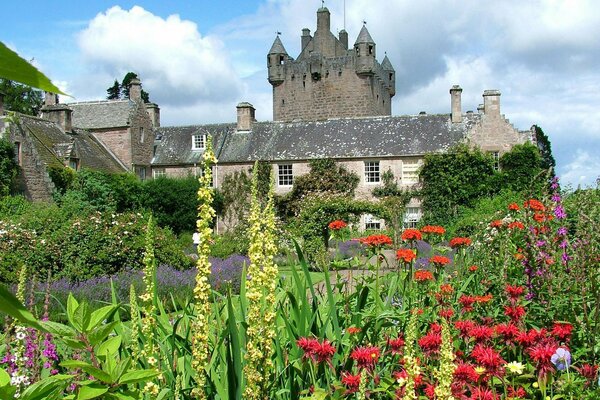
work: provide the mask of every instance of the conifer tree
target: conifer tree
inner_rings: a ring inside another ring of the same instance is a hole
[[[117,80],[115,78],[114,84],[110,87],[107,90],[107,99],[110,100],[117,100],[121,98],[120,96],[121,92],[121,88]]]

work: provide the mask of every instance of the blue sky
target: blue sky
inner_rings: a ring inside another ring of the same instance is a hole
[[[397,84],[392,111],[394,115],[450,112],[449,88],[455,83],[463,87],[463,110],[476,110],[485,89],[501,90],[501,112],[519,129],[528,129],[534,124],[541,126],[550,138],[562,181],[573,186],[593,184],[600,172],[600,8],[594,0],[505,0],[498,2],[467,0],[346,0],[344,17],[344,0],[325,1],[332,14],[332,31],[336,33],[345,26],[352,43],[365,20],[377,47],[377,56],[380,62],[385,51],[397,71]],[[152,100],[160,105],[162,125],[172,125],[235,121],[235,104],[241,101],[253,102],[259,120],[272,120],[271,88],[266,75],[266,55],[278,30],[289,54],[295,58],[299,53],[301,29],[306,27],[314,31],[320,0],[237,0],[203,1],[181,0],[143,1],[11,1],[3,4],[3,27],[0,40],[33,62],[78,101],[104,98],[108,87],[128,71],[137,71]]]

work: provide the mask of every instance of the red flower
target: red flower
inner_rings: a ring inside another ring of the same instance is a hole
[[[551,358],[555,351],[559,347],[557,343],[546,341],[538,343],[528,349],[527,352],[533,361],[536,365],[539,375],[543,377],[550,371],[553,370],[553,366],[551,362]]]
[[[420,282],[425,282],[431,280],[434,278],[432,272],[427,270],[416,270],[414,274],[414,277],[415,281]]]
[[[346,331],[351,335],[359,333],[361,330],[361,328],[357,327],[348,327]]]
[[[440,290],[441,294],[445,295],[449,295],[453,293],[454,291],[453,287],[449,284],[443,284],[440,286]]]
[[[518,322],[525,314],[526,313],[524,307],[520,306],[505,306],[505,315],[509,317],[513,322]]]
[[[472,242],[470,238],[462,237],[454,237],[456,238],[451,239],[449,244],[451,248],[463,247],[467,247],[471,245],[473,243]]]
[[[547,331],[544,329],[536,330],[532,328],[527,332],[521,332],[516,338],[520,345],[524,347],[528,347],[534,345],[543,340],[547,338]]]
[[[519,387],[515,390],[513,387],[509,386],[507,396],[508,394],[508,399],[516,400],[519,399],[525,399],[525,398],[527,394],[524,388],[523,387]]]
[[[428,334],[422,337],[418,341],[419,345],[427,356],[430,356],[435,353],[439,352],[442,340],[441,338],[441,334],[437,332],[431,331]]]
[[[494,328],[482,325],[474,325],[468,332],[469,336],[475,339],[475,341],[479,343],[487,341],[491,339],[494,334]]]
[[[407,229],[402,233],[401,238],[402,240],[407,241],[422,240],[422,235],[420,231],[416,229]]]
[[[469,332],[475,325],[474,321],[468,320],[459,320],[461,321],[456,321],[454,324],[455,328],[457,329],[461,332],[461,336],[465,338],[469,336]]]
[[[507,227],[512,230],[517,229],[522,230],[526,227],[525,226],[522,222],[518,221],[514,221],[514,222],[509,223]]]
[[[454,315],[454,311],[451,309],[442,309],[441,311],[440,309],[439,315],[444,318],[448,319],[452,317]]]
[[[321,343],[316,339],[303,337],[297,340],[297,344],[304,352],[303,359],[307,359],[309,358],[316,362],[330,362],[331,358],[335,352],[335,347],[332,346],[330,342],[326,339]]]
[[[405,343],[404,339],[401,337],[399,337],[395,339],[388,339],[387,344],[392,354],[402,354],[402,348],[404,347]]]
[[[557,338],[561,342],[569,342],[572,332],[573,326],[569,323],[554,322],[554,325],[551,334]]]
[[[501,228],[503,224],[502,220],[495,220],[491,222],[490,225],[491,228]]]
[[[377,362],[380,356],[381,352],[379,348],[374,346],[361,346],[353,350],[350,356],[354,361],[356,361],[359,368],[365,368],[372,369]]]
[[[381,234],[377,234],[375,235],[371,235],[365,238],[359,238],[358,241],[363,244],[364,244],[370,247],[381,247],[387,245],[392,245],[392,240],[389,236]]]
[[[482,304],[490,302],[493,298],[492,294],[485,294],[487,295],[479,296],[475,296],[475,301]]]
[[[500,354],[493,349],[493,348],[480,343],[474,347],[474,348],[470,356],[480,365],[486,368],[486,372],[492,375],[499,375],[503,374],[503,370],[501,366],[505,363]]]
[[[427,397],[427,398],[432,400],[436,398],[435,389],[436,388],[435,385],[428,383],[427,383],[424,389],[424,393]]]
[[[524,287],[520,286],[516,286],[506,285],[505,287],[505,291],[510,298],[511,300],[516,301],[518,300],[520,296],[524,293]]]
[[[445,229],[441,226],[437,226],[427,225],[423,227],[419,230],[424,234],[435,234],[442,235],[445,233]]]
[[[476,265],[472,265],[469,267],[469,271],[472,272],[474,272],[478,270],[479,267]]]
[[[360,382],[361,379],[360,374],[352,375],[351,373],[347,372],[342,372],[342,376],[341,383],[347,387],[347,394],[355,393],[359,390]]]
[[[499,400],[500,396],[494,393],[491,389],[483,387],[474,387],[471,392],[471,396],[468,400]]]
[[[582,376],[587,380],[586,385],[586,387],[596,382],[598,371],[598,367],[599,366],[586,363],[579,367],[580,368],[575,367]]]
[[[472,365],[467,363],[460,362],[456,367],[454,374],[454,378],[458,381],[464,384],[472,384],[478,380],[479,376]]]
[[[505,342],[511,342],[516,339],[520,332],[517,326],[513,322],[502,324],[498,324],[495,329],[497,335],[502,337]]]
[[[435,265],[440,267],[446,265],[450,263],[450,259],[448,257],[437,255],[435,255],[429,259],[429,262],[435,264]]]
[[[397,260],[402,260],[406,263],[410,263],[412,261],[416,258],[416,255],[414,251],[410,249],[398,249],[396,255]]]
[[[333,347],[329,341],[325,339],[319,346],[316,350],[317,362],[330,362],[331,358],[335,352],[335,347]]]
[[[337,220],[330,222],[328,226],[330,230],[340,230],[346,227],[347,227],[347,225],[344,221],[340,220]]]
[[[545,206],[539,201],[535,199],[530,199],[524,203],[524,207],[536,211],[543,211],[545,210]]]
[[[474,296],[465,295],[461,295],[459,299],[458,300],[462,307],[463,312],[469,312],[473,310],[473,305],[476,301],[476,297]]]
[[[516,203],[511,203],[510,205],[509,203],[508,209],[512,211],[519,211],[520,209],[519,205]]]
[[[296,341],[297,345],[305,352],[303,358],[314,358],[317,350],[320,345],[317,339],[311,338],[302,337]]]

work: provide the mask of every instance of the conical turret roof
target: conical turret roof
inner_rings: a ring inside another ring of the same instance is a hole
[[[283,45],[280,39],[279,35],[277,35],[271,48],[268,54],[288,54]]]
[[[387,55],[385,55],[381,65],[383,70],[390,71],[395,71]]]
[[[371,36],[366,27],[364,24],[359,34],[355,43],[355,44],[364,43],[373,43],[374,45],[374,41]]]

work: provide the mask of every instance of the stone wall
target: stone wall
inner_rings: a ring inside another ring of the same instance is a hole
[[[511,150],[512,147],[517,144],[522,144],[526,142],[530,139],[527,134],[519,131],[502,115],[498,114],[484,114],[480,122],[471,129],[467,134],[467,139],[470,144],[478,147],[482,150],[488,152],[497,152],[501,155]]]
[[[149,171],[150,163],[153,156],[154,134],[153,129],[153,122],[147,112],[144,104],[140,101],[138,101],[130,117],[129,131],[131,136],[131,164],[132,164],[138,167],[146,167],[148,173]]]
[[[125,166],[131,169],[132,163],[131,140],[131,136],[129,132],[129,128],[113,128],[115,129],[97,130],[92,131],[92,134],[106,146]]]

